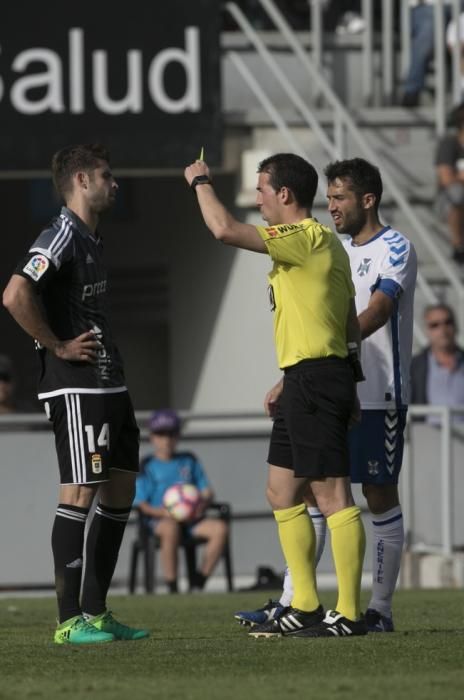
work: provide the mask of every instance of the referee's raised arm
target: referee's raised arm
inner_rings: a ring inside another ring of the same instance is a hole
[[[261,253],[267,253],[266,246],[255,226],[237,221],[217,197],[212,184],[209,168],[204,161],[198,160],[185,168],[185,177],[190,187],[195,190],[202,215],[206,225],[210,230],[216,239],[228,245]]]

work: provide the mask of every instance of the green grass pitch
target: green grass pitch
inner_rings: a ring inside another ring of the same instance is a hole
[[[18,598],[0,599],[0,700],[43,700],[96,698],[103,700],[181,699],[186,700],[232,699],[263,700],[303,697],[318,700],[365,700],[462,700],[464,684],[464,591],[460,590],[398,591],[395,608],[396,632],[351,639],[250,639],[233,618],[233,611],[258,607],[266,602],[266,595],[255,593],[139,596],[110,598],[110,604],[117,617],[130,624],[149,627],[153,633],[150,639],[137,642],[121,642],[87,648],[53,645],[52,639],[55,604],[52,598]],[[335,593],[323,592],[322,601],[326,607],[334,607]]]

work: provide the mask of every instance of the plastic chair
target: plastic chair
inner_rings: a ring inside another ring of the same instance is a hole
[[[147,593],[154,593],[156,585],[156,551],[160,545],[159,537],[155,535],[148,525],[146,516],[142,515],[139,510],[135,508],[136,516],[137,536],[133,542],[131,551],[128,587],[131,594],[135,592],[137,577],[137,571],[140,555],[142,555],[144,576],[144,588]],[[213,502],[208,506],[206,514],[212,517],[219,517],[229,524],[229,533],[221,557],[224,564],[228,591],[233,592],[233,578],[230,539],[231,508],[229,504],[224,502]],[[197,548],[207,541],[203,538],[185,534],[182,535],[180,545],[184,550],[189,589],[192,590],[196,568],[196,558]]]

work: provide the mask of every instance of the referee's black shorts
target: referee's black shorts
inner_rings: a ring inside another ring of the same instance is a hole
[[[350,475],[350,466],[348,444],[348,425],[356,394],[353,373],[346,360],[336,357],[328,357],[319,359],[304,360],[295,365],[285,369],[283,390],[278,403],[271,436],[268,459],[269,464],[281,467],[292,469],[297,477],[319,478]]]
[[[116,393],[90,394],[82,393],[68,393],[49,398],[45,403],[45,409],[53,425],[60,475],[60,484],[93,484],[109,480],[111,469],[138,473],[139,469],[139,430],[137,425],[131,400],[127,390]]]

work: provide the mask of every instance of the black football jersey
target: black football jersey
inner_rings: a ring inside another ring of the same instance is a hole
[[[72,339],[91,329],[102,345],[96,364],[64,360],[37,344],[41,365],[39,384],[39,398],[43,399],[71,390],[75,393],[106,393],[126,389],[122,361],[108,324],[106,309],[107,275],[102,258],[102,243],[100,238],[93,235],[84,222],[70,209],[63,207],[61,212],[39,236],[31,247],[27,255],[14,271],[29,280],[38,292],[46,319],[53,333],[61,340]]]

